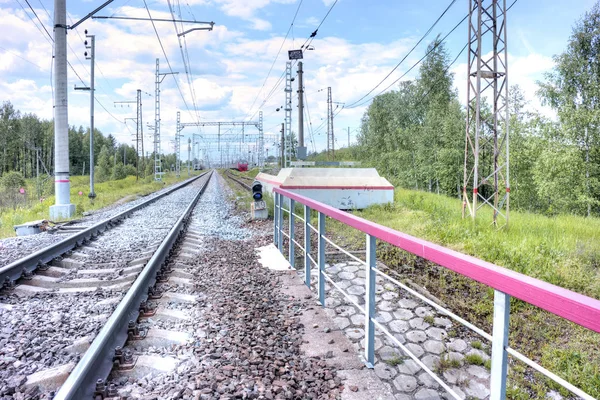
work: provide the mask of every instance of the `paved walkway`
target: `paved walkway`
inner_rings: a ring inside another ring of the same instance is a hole
[[[489,397],[489,359],[490,347],[481,341],[458,337],[462,329],[456,329],[459,325],[420,300],[393,284],[384,282],[378,275],[376,283],[376,305],[377,320],[383,325],[422,362],[439,376],[462,398],[485,399]],[[423,370],[411,359],[389,338],[377,329],[375,348],[376,360],[373,372],[393,391],[396,400],[415,399],[438,399],[451,397],[428,373]],[[334,320],[337,325],[353,343],[360,354],[364,354],[364,315],[341,294],[327,282],[326,287],[326,311]],[[357,262],[345,262],[326,266],[326,273],[360,305],[364,305],[365,283],[366,270]],[[312,287],[315,292],[318,272],[315,268],[312,272]],[[303,271],[297,273],[303,277]]]

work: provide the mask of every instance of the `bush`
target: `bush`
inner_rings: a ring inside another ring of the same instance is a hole
[[[13,171],[7,173],[2,176],[0,180],[0,184],[5,191],[10,191],[17,190],[22,187],[25,187],[26,184],[25,179],[20,172]]]
[[[126,165],[124,168],[126,177],[127,176],[135,176],[136,174],[136,167],[132,165]],[[140,171],[140,175],[141,175],[143,171]]]

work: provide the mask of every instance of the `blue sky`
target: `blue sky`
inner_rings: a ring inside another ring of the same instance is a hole
[[[186,75],[178,40],[172,23],[156,23],[171,66],[179,75],[165,78],[161,92],[162,152],[171,152],[177,110],[181,111],[183,122],[241,120],[254,116],[260,105],[265,117],[265,133],[276,134],[284,115],[275,109],[284,103],[283,85],[275,86],[284,69],[288,49],[299,48],[325,15],[334,0],[303,0],[299,8],[299,0],[170,0],[177,12],[181,9],[182,18],[216,22],[213,32],[190,32],[181,43],[189,54],[191,74]],[[325,148],[326,87],[331,85],[334,101],[348,104],[360,98],[384,77],[419,39],[449,4],[449,0],[404,0],[390,1],[339,0],[311,43],[315,49],[304,53],[305,86],[313,134],[307,117],[305,129],[309,150]],[[150,21],[87,20],[68,36],[68,59],[85,83],[89,83],[89,62],[84,57],[84,29],[96,35],[96,97],[109,112],[96,104],[96,126],[106,134],[111,133],[121,142],[129,142],[135,125],[123,121],[136,115],[133,107],[114,107],[114,101],[134,100],[137,88],[154,95],[155,58],[160,58],[161,72],[169,71]],[[51,42],[25,0],[0,0],[0,101],[10,101],[23,112],[33,112],[44,118],[52,118]],[[593,4],[593,0],[562,1],[518,0],[508,14],[509,82],[522,86],[533,107],[542,108],[535,97],[536,81],[552,68],[552,56],[564,50],[573,25]],[[427,38],[375,93],[387,86],[423,55],[428,42],[438,34],[445,35],[468,13],[468,0],[459,0],[450,9]],[[347,146],[346,128],[350,127],[353,142],[364,107],[340,110],[335,119],[337,146]],[[69,91],[69,124],[89,125],[89,98],[87,93]],[[143,0],[116,0],[97,15],[148,17]],[[47,30],[52,33],[53,0],[27,0]],[[70,23],[76,21],[103,2],[95,1],[67,1]],[[453,59],[467,41],[466,22],[450,35],[446,43]],[[453,67],[455,82],[461,101],[465,102],[466,52]],[[170,18],[167,0],[146,0],[153,18]],[[153,98],[144,95],[144,122],[153,122]],[[201,142],[212,159],[219,159],[215,143]],[[216,128],[184,129],[184,143],[192,132],[216,133]],[[69,71],[69,87],[82,84],[73,72]],[[297,107],[294,99],[292,127],[297,130]],[[298,14],[287,40],[283,41],[297,8]],[[241,146],[232,144],[228,151],[233,158]],[[282,50],[277,61],[272,63],[283,42]],[[403,79],[414,79],[416,69]],[[223,129],[224,134],[239,134],[238,130],[230,132]],[[146,149],[150,148],[150,138],[146,136]],[[245,155],[248,149],[244,143],[241,150]],[[274,69],[265,82],[271,64]],[[270,141],[267,145],[272,155],[273,146]],[[274,86],[274,95],[266,97]],[[541,109],[550,116],[551,110]]]

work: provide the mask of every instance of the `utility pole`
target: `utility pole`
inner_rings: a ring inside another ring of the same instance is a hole
[[[75,213],[75,205],[70,202],[69,146],[68,133],[68,110],[67,71],[66,0],[55,0],[54,9],[54,44],[55,48],[54,69],[54,117],[55,177],[55,204],[49,208],[50,219],[57,219],[70,218]]]
[[[291,104],[292,102],[292,76],[291,61],[286,61],[286,85],[284,90],[285,92],[285,103],[284,107],[285,113],[285,131],[284,133],[285,137],[285,141],[284,164],[287,168],[288,164],[288,161],[291,162],[291,128],[292,116],[291,118],[292,108]]]
[[[280,145],[281,151],[280,159],[281,169],[285,168],[285,135],[284,137],[285,133],[284,123],[282,123],[281,126],[281,147]]]
[[[297,158],[301,160],[305,160],[307,151],[304,142],[304,126],[303,111],[304,105],[303,98],[304,94],[303,85],[303,62],[299,60],[298,65],[298,126],[298,139]]]
[[[348,136],[348,148],[350,148],[350,127],[347,128]]]
[[[154,181],[162,181],[162,175],[163,175],[160,155],[161,149],[160,126],[160,85],[166,75],[177,74],[177,72],[165,73],[160,73],[159,66],[159,57],[156,60],[155,90],[155,117],[154,140],[154,177]]]
[[[90,149],[89,154],[90,184],[90,190],[88,197],[92,199],[96,197],[94,186],[94,112],[94,105],[95,63],[95,35],[88,35],[86,30],[86,37],[90,40],[88,45],[87,39],[84,43],[86,48],[90,50],[89,56],[87,50],[84,54],[86,58],[90,60],[90,73],[91,79],[89,87],[75,87],[75,90],[86,90],[90,91]]]
[[[334,151],[334,142],[333,119],[332,98],[331,91],[331,87],[328,87],[327,90],[328,95],[327,100],[328,117],[327,122],[327,150],[329,158],[333,161],[335,160]]]
[[[469,0],[469,39],[467,101],[467,116],[463,183],[463,202],[462,209],[463,219],[468,213],[475,221],[477,210],[486,203],[493,209],[493,224],[498,227],[498,219],[503,220],[508,227],[509,217],[509,146],[507,57],[506,0],[495,0],[484,5],[481,0]],[[482,112],[482,103],[485,97],[493,99],[489,116]],[[472,190],[472,201],[469,196],[468,189]]]
[[[190,172],[191,154],[191,140],[192,139],[188,138],[188,161],[187,165],[188,173],[188,177],[190,176]]]

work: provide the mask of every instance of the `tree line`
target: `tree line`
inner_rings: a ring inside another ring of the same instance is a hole
[[[54,127],[52,121],[41,119],[34,114],[23,114],[13,106],[10,101],[4,101],[0,108],[0,144],[2,148],[0,155],[0,179],[11,172],[17,172],[25,178],[34,178],[38,175],[52,175],[54,171]],[[110,134],[105,136],[100,130],[94,129],[95,178],[99,182],[111,179],[122,179],[129,175],[139,174],[140,178],[153,177],[154,165],[154,153],[150,153],[143,157],[137,158],[136,149],[131,145],[117,143],[115,137]],[[89,175],[89,167],[90,133],[89,128],[71,126],[68,131],[69,143],[69,158],[71,175]],[[175,154],[161,155],[163,170],[169,169],[175,162]],[[139,170],[135,169],[138,162]]]
[[[556,112],[557,120],[546,117],[528,105],[522,90],[516,85],[511,86],[509,92],[509,113],[511,208],[550,214],[567,213],[590,215],[600,213],[600,1],[574,25],[566,50],[554,57],[555,67],[539,84],[538,97]],[[451,63],[447,49],[438,37],[428,47],[429,54],[421,65],[418,76],[414,81],[401,82],[397,89],[375,97],[363,116],[357,146],[352,147],[353,156],[375,167],[384,175],[402,187],[439,193],[460,198],[463,182],[463,176],[466,114],[453,87],[453,75],[450,71]],[[490,112],[485,103],[483,112]]]

